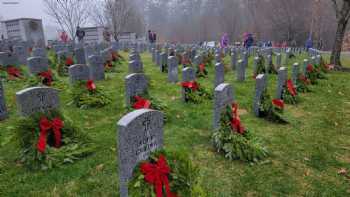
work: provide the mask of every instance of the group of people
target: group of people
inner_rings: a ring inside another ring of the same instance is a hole
[[[156,32],[149,30],[148,31],[148,39],[151,44],[154,43],[156,43],[157,39],[157,35]]]

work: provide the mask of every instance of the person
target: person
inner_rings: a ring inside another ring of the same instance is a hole
[[[254,41],[253,37],[251,33],[245,33],[244,36],[244,47],[248,49],[249,48],[253,45]]]
[[[152,35],[153,43],[156,43],[157,39],[157,35],[156,32],[151,33],[154,35]]]
[[[149,43],[152,43],[150,44],[154,43],[153,40],[153,35],[151,30],[148,30],[148,37]]]
[[[221,48],[227,48],[229,44],[229,38],[227,33],[224,33],[221,39],[221,40],[220,44]]]
[[[85,31],[79,28],[81,27],[77,26],[76,35],[78,37],[78,41],[81,42],[85,36]]]
[[[313,45],[313,44],[311,36],[307,39],[307,40],[305,44],[305,46],[307,50],[307,51],[314,46]]]
[[[67,43],[69,41],[69,37],[67,33],[64,31],[62,31],[60,35],[60,39],[63,43]]]

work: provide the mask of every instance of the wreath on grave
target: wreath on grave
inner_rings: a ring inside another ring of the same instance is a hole
[[[24,73],[23,69],[21,67],[17,67],[12,65],[9,65],[5,67],[0,66],[0,78],[7,79],[8,81],[12,81],[20,79],[24,79],[23,73]]]
[[[256,70],[253,76],[254,80],[255,79],[257,75],[261,74],[265,74],[266,73],[266,69],[264,64],[265,60],[263,56],[261,55],[259,55],[259,60],[257,61]]]
[[[297,91],[300,92],[304,93],[309,92],[311,91],[308,86],[309,84],[310,86],[311,82],[308,78],[307,79],[305,75],[301,74],[299,74],[299,76],[297,80]]]
[[[286,84],[283,89],[282,94],[282,100],[287,104],[293,104],[293,105],[297,104],[299,100],[298,97],[297,91],[291,79],[287,80]]]
[[[190,59],[189,58],[187,59],[183,57],[182,58],[181,63],[183,66],[183,68],[190,67],[192,67],[192,63]]]
[[[272,74],[277,74],[278,73],[277,70],[277,66],[273,64],[273,62],[272,61],[267,63],[269,64],[267,68],[267,73]]]
[[[112,52],[112,58],[111,60],[107,60],[104,65],[105,71],[106,72],[110,73],[115,72],[117,72],[117,66],[122,64],[125,60],[120,54],[116,52]]]
[[[322,56],[321,55],[320,65],[319,65],[321,69],[321,70],[323,73],[327,73],[332,70],[334,69],[334,65],[330,64],[326,64]]]
[[[111,103],[111,99],[101,90],[95,85],[94,81],[90,80],[86,81],[80,81],[74,84],[72,89],[71,90],[71,94],[73,99],[71,103],[69,104],[73,104],[72,103],[77,107],[82,108],[80,109],[94,108],[98,108],[103,107]]]
[[[90,138],[86,135],[78,128],[74,127],[71,121],[67,119],[58,111],[51,111],[46,114],[40,113],[35,114],[28,118],[22,118],[17,122],[16,133],[18,137],[21,150],[20,149],[21,155],[18,161],[30,169],[41,170],[45,170],[60,166],[64,164],[73,163],[76,161],[85,157],[93,152],[93,147]]]
[[[53,72],[49,69],[49,70],[42,72],[41,72],[36,75],[29,78],[28,83],[26,86],[27,87],[31,87],[40,85],[51,86],[56,82],[57,82],[57,79]]]
[[[184,196],[201,196],[205,195],[199,184],[199,168],[192,163],[188,154],[178,151],[172,151],[160,150],[150,154],[149,160],[142,161],[134,168],[133,175],[128,184],[128,188],[129,196],[138,197],[161,197],[165,196],[169,197]]]
[[[212,67],[213,66],[213,62],[215,58],[212,52],[211,54],[210,51],[208,54],[203,56],[203,62],[206,66],[210,67],[208,66]]]
[[[201,103],[205,100],[211,100],[213,96],[212,95],[211,93],[201,86],[200,85],[198,82],[194,81],[189,81],[191,82],[182,82],[181,85],[185,92],[185,102],[197,103]]]
[[[68,74],[68,68],[72,65],[74,65],[74,61],[72,57],[61,56],[59,62],[58,60],[57,72],[59,76],[67,76]]]
[[[196,76],[199,78],[204,78],[208,76],[208,72],[206,68],[207,66],[206,64],[202,63],[203,64],[199,64],[197,67]]]
[[[310,64],[308,64],[306,68],[306,78],[310,80],[311,84],[314,85],[318,83],[317,80],[320,79],[321,75],[324,75],[320,73],[320,69],[315,67],[314,65]]]
[[[268,90],[264,90],[261,97],[261,101],[259,105],[259,116],[262,117],[263,117],[272,122],[280,123],[284,124],[288,123],[286,119],[283,117],[284,105],[284,101],[279,99],[273,99],[272,102],[270,96],[267,91]]]
[[[118,52],[112,52],[112,62],[116,63],[117,65],[121,65],[125,60]]]
[[[163,102],[155,98],[150,96],[148,92],[145,92],[147,93],[137,95],[132,97],[131,98],[131,103],[130,107],[127,107],[128,111],[136,110],[141,109],[151,109],[161,111],[165,114],[164,119],[166,122],[168,115],[167,117],[167,112],[168,106]]]
[[[212,138],[214,145],[217,151],[225,154],[225,157],[231,160],[240,160],[248,162],[257,162],[267,157],[268,156],[268,152],[265,147],[263,147],[258,139],[248,130],[242,125],[238,112],[238,106],[235,102],[231,106],[227,106],[225,111],[221,115],[220,124],[221,128],[213,133]]]

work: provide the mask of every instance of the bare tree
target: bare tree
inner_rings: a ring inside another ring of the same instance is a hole
[[[338,24],[334,42],[332,52],[330,59],[330,62],[335,65],[336,65],[336,69],[340,69],[339,70],[343,69],[341,63],[340,58],[342,47],[342,45],[346,29],[350,16],[350,0],[332,0],[334,9],[336,13],[337,24]]]
[[[88,8],[88,1],[86,0],[43,0],[46,10],[47,14],[52,17],[55,21],[60,27],[60,28],[68,33],[74,41],[76,37],[75,33],[76,33],[77,26],[81,26],[84,25],[87,20],[89,12],[87,12]]]

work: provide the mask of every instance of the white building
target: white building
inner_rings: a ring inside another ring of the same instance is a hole
[[[25,18],[20,18],[16,19],[1,21],[0,26],[1,24],[1,34],[5,39],[12,40],[16,40],[25,41],[36,45],[37,46],[45,46],[45,38],[43,29],[42,20],[41,19]]]
[[[123,33],[119,33],[118,38],[119,41],[124,42],[135,42],[137,39],[137,34],[133,32],[121,32]]]
[[[108,37],[108,29],[104,27],[100,26],[96,27],[81,27],[80,29],[84,31],[85,31],[85,35],[84,40],[85,43],[100,43],[106,41],[106,37]],[[109,33],[109,38],[107,39],[110,39],[110,35]]]

